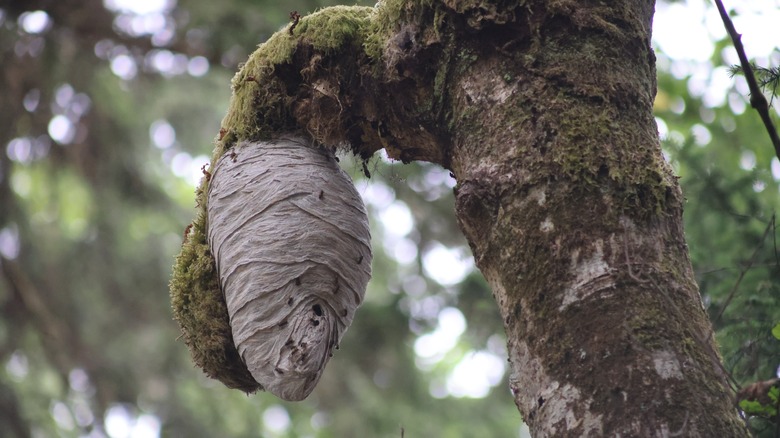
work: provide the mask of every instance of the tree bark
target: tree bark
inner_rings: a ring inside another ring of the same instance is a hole
[[[283,132],[304,132],[326,146],[346,143],[364,158],[383,147],[393,159],[436,161],[456,175],[456,216],[501,310],[508,339],[512,391],[516,405],[535,436],[748,436],[736,410],[691,268],[682,227],[683,198],[676,180],[662,156],[651,106],[655,95],[655,58],[649,43],[654,1],[591,2],[575,0],[507,2],[461,1],[424,2],[389,0],[373,8],[328,8],[275,35],[252,56],[233,81],[235,95],[217,144],[216,158],[241,140],[268,137]]]
[[[649,42],[653,2],[621,2],[607,7],[588,2],[535,2],[544,19],[534,33],[543,35],[523,51],[526,57],[507,57],[499,50],[486,50],[479,37],[469,42],[482,51],[477,63],[454,86],[454,112],[460,114],[453,140],[453,169],[459,180],[456,195],[458,220],[473,249],[477,265],[490,283],[505,323],[511,369],[510,385],[517,405],[535,436],[743,436],[747,434],[733,406],[710,326],[693,276],[682,226],[683,196],[662,156],[651,108],[655,94],[654,56]]]

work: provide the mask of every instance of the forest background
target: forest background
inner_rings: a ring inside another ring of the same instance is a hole
[[[366,300],[314,393],[303,403],[285,403],[266,393],[248,396],[210,380],[194,367],[171,314],[167,287],[172,263],[194,211],[194,190],[229,102],[231,77],[253,49],[288,22],[290,12],[308,13],[333,3],[324,1],[84,0],[4,0],[0,2],[0,429],[13,436],[208,437],[399,437],[522,436],[525,432],[507,385],[505,337],[494,301],[454,220],[452,190],[455,182],[445,170],[431,165],[394,163],[379,154],[368,163],[369,180],[360,163],[343,156],[341,164],[352,176],[369,209],[375,257]],[[688,242],[703,299],[717,331],[725,365],[738,387],[776,376],[780,345],[771,330],[780,320],[780,262],[777,254],[775,217],[780,197],[780,166],[758,116],[749,107],[746,81],[728,71],[738,60],[713,5],[701,0],[658,2],[653,41],[659,67],[655,109],[664,152],[678,175],[688,201],[684,217]],[[780,20],[780,1],[753,0],[734,3],[733,17],[751,59],[763,67],[780,67],[780,36],[772,30]]]

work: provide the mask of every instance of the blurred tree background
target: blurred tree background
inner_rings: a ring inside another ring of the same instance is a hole
[[[192,218],[195,188],[230,97],[229,79],[256,45],[286,24],[290,11],[310,12],[333,2],[311,0],[214,2],[195,0],[0,0],[0,417],[0,436],[228,437],[457,437],[522,436],[522,423],[507,387],[505,337],[494,302],[454,221],[451,190],[455,183],[445,170],[425,164],[400,165],[380,156],[370,162],[371,179],[364,178],[361,165],[345,156],[341,163],[353,175],[370,211],[375,252],[374,273],[365,302],[314,393],[304,403],[286,403],[264,393],[248,396],[208,379],[193,365],[171,317],[167,284],[184,228]],[[780,320],[780,265],[776,242],[775,214],[778,208],[780,167],[757,115],[748,107],[746,81],[727,72],[738,61],[709,2],[659,2],[656,24],[659,87],[656,110],[664,151],[679,175],[688,203],[684,221],[701,291],[715,325],[727,368],[739,386],[775,376],[780,356],[780,343],[770,332]],[[737,29],[745,33],[748,53],[762,66],[780,66],[779,40],[766,34],[780,18],[776,1],[741,2],[735,13]],[[763,29],[748,17],[769,17]],[[703,38],[685,37],[693,27]]]

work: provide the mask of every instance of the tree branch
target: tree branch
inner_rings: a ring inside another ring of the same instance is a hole
[[[780,160],[780,139],[770,117],[768,103],[757,82],[751,65],[748,60],[743,46],[741,42],[741,35],[736,30],[721,0],[715,0],[716,5],[725,27],[733,43],[739,57],[742,68],[750,90],[750,103],[753,108],[757,110],[769,135],[775,150],[776,155]]]
[[[746,266],[740,271],[740,274],[736,282],[732,288],[728,296],[717,315],[713,320],[713,325],[716,326],[720,321],[726,309],[734,298],[745,275],[753,266],[766,239],[769,233],[769,231],[773,229],[774,217],[767,225],[761,239],[749,259]]]

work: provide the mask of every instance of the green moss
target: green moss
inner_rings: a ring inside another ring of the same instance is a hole
[[[441,117],[441,112],[444,108],[444,101],[447,94],[447,89],[451,76],[451,70],[452,56],[454,49],[454,43],[451,37],[448,42],[444,47],[442,54],[438,62],[438,67],[434,76],[433,91],[433,98],[430,104],[430,109],[423,109],[429,111],[435,109],[437,114],[437,119]]]
[[[640,342],[643,346],[651,350],[659,349],[664,346],[664,340],[659,335],[657,327],[662,326],[668,322],[666,318],[654,307],[649,307],[641,313],[630,318],[629,325],[636,340]]]
[[[553,149],[553,161],[559,165],[564,173],[580,183],[599,191],[605,183],[613,185],[620,208],[614,210],[619,214],[629,214],[634,217],[645,218],[652,217],[665,211],[672,182],[662,158],[660,154],[635,149],[633,145],[644,143],[630,132],[615,137],[615,133],[624,129],[618,121],[622,119],[621,115],[612,113],[596,103],[592,106],[572,105],[567,109],[563,109],[565,116],[558,119],[560,122],[556,127],[559,136],[570,140]],[[628,145],[611,145],[615,138],[627,139]]]
[[[458,53],[457,58],[457,68],[458,74],[461,74],[468,70],[478,59],[478,56],[475,52],[468,48],[465,48]]]
[[[384,48],[385,41],[401,20],[405,7],[408,2],[405,0],[385,0],[375,13],[375,18],[371,20],[364,43],[364,52],[371,58],[375,60],[381,59]]]
[[[233,342],[226,305],[219,286],[215,263],[207,244],[204,227],[205,219],[200,213],[190,231],[175,262],[170,287],[173,316],[180,326],[183,340],[190,350],[194,361],[208,376],[221,381],[227,386],[249,392],[253,392],[262,388],[252,377],[241,360]]]
[[[310,43],[313,47],[326,53],[342,47],[347,43],[353,41],[362,41],[362,35],[366,32],[370,17],[376,9],[368,7],[346,6],[334,6],[317,12],[302,19],[294,32],[296,36],[301,35],[302,39]]]
[[[294,96],[288,96],[286,80],[277,74],[280,67],[291,62],[296,51],[300,45],[307,45],[322,54],[328,55],[348,45],[363,43],[374,8],[337,6],[323,9],[311,15],[302,18],[291,34],[288,27],[276,33],[253,53],[232,81],[233,96],[227,113],[222,122],[222,131],[229,134],[218,140],[213,159],[214,161],[238,141],[267,138],[277,132],[294,130],[296,126],[290,107]]]

